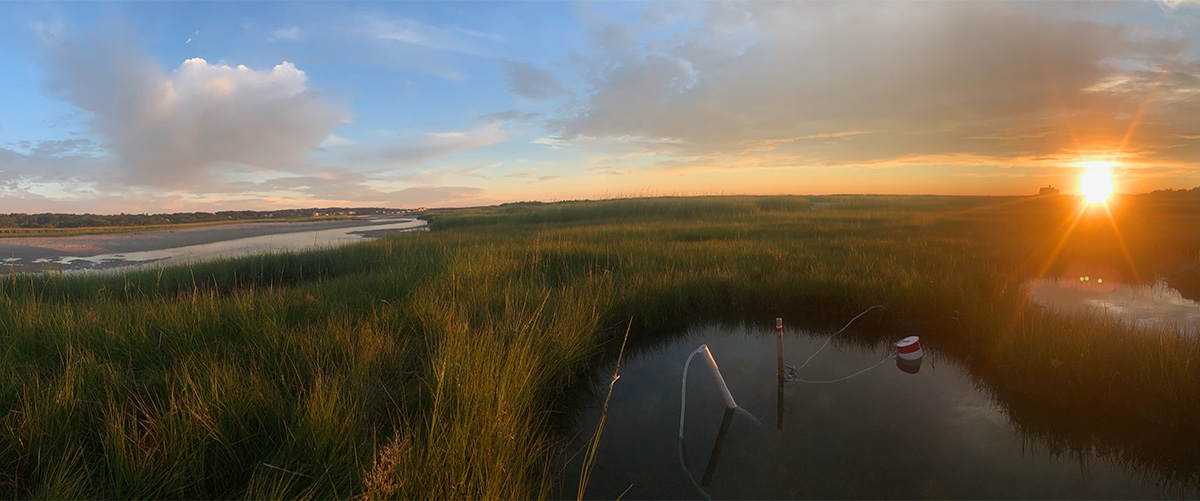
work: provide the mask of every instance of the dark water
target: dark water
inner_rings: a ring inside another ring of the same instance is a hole
[[[780,400],[775,331],[709,326],[695,328],[660,349],[626,358],[613,393],[595,465],[585,498],[663,499],[699,498],[703,495],[689,480],[677,457],[681,378],[686,357],[701,344],[708,344],[737,403],[762,424],[735,412],[728,418],[714,379],[697,356],[689,369],[684,441],[687,469],[714,499],[803,498],[808,499],[845,498],[1171,498],[1195,496],[1195,492],[1159,486],[1154,476],[1118,465],[1089,453],[1052,454],[1039,440],[1021,434],[1002,410],[961,368],[938,355],[935,347],[925,346],[925,357],[915,375],[902,371],[893,360],[849,380],[833,384],[785,383]],[[811,380],[836,379],[869,367],[892,355],[891,345],[863,349],[836,341],[800,372],[799,377]],[[787,333],[784,340],[784,363],[799,367],[828,337]],[[574,427],[580,438],[571,450],[578,451],[597,425],[604,390],[577,414]],[[577,455],[565,465],[563,497],[574,497],[581,463]],[[606,389],[612,368],[599,377]]]

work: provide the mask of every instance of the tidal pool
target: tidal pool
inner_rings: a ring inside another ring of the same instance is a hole
[[[1146,327],[1157,325],[1175,326],[1192,335],[1196,334],[1200,321],[1200,303],[1186,298],[1161,280],[1145,285],[1129,284],[1122,273],[1109,266],[1072,260],[1062,277],[1033,280],[1027,284],[1032,300],[1036,303],[1064,313],[1086,313],[1111,315],[1136,325]]]
[[[900,366],[893,360],[838,384],[785,383],[780,393],[775,331],[700,325],[656,349],[628,354],[614,388],[586,498],[696,499],[708,494],[714,499],[802,498],[806,499],[1017,498],[1145,498],[1193,496],[1197,493],[1159,485],[1154,476],[1121,466],[1093,454],[1053,453],[1036,439],[1022,434],[998,404],[958,365],[938,355],[936,346],[924,346],[925,357],[919,367]],[[796,375],[804,380],[833,380],[875,365],[894,353],[890,343],[873,350],[835,341]],[[681,466],[678,451],[682,373],[687,356],[701,344],[708,345],[737,404],[756,418],[728,412],[713,377],[697,356],[689,368],[683,443],[685,466]],[[612,369],[599,372],[597,395],[574,416],[573,426],[578,438],[570,450],[578,452],[595,429]],[[783,341],[784,363],[799,367],[829,336],[787,332]],[[575,497],[582,454],[572,454],[564,467],[563,497]]]

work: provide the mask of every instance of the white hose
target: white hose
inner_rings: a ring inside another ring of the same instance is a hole
[[[684,367],[681,386],[681,401],[680,422],[678,436],[678,457],[681,467],[694,487],[699,491],[706,500],[712,501],[711,497],[703,487],[697,482],[684,461],[683,448],[684,423],[686,408],[686,385],[689,366],[694,356],[703,352],[707,345],[701,345],[701,347],[692,352],[688,357]]]
[[[707,352],[711,359],[711,354],[706,345],[702,345],[688,355],[684,367],[681,384],[681,399],[677,449],[680,465],[692,484],[706,500],[712,501],[712,497],[695,479],[686,464],[683,452],[683,443],[686,408],[686,387],[688,372],[692,360],[696,355]],[[829,344],[833,337],[844,331],[856,320],[872,310],[883,307],[881,304],[869,308],[853,318],[841,329],[830,336],[821,347],[815,352],[798,368],[792,368],[795,372],[803,368],[819,353]],[[796,378],[792,380],[812,384],[824,384],[844,381],[873,369],[894,358],[896,355],[891,355],[872,366],[845,377],[827,381],[813,381]],[[751,413],[734,404],[731,408],[744,414],[748,417],[757,425],[762,425]],[[710,360],[720,387],[725,385],[716,368],[715,361]],[[732,396],[728,396],[727,403],[732,401]],[[727,388],[723,393],[728,394]]]
[[[680,418],[679,435],[680,441],[683,438],[684,422],[686,407],[686,385],[688,372],[690,364],[694,356],[703,352],[704,345],[691,353],[686,360],[683,372],[681,387],[681,407]]]
[[[699,491],[706,500],[711,501],[711,497],[707,492],[695,479],[686,464],[683,452],[683,441],[686,410],[686,383],[691,360],[698,354],[708,354],[711,358],[711,354],[706,345],[701,345],[688,356],[684,367],[681,385],[681,399],[680,422],[678,436],[678,445],[677,449],[679,461],[682,468],[694,487]],[[761,422],[752,414],[735,404],[733,407],[728,407],[748,417],[757,426],[761,426]],[[723,389],[724,387],[724,382],[718,372],[714,370],[714,375]],[[727,389],[722,390],[727,397],[727,402],[733,402],[732,398]],[[710,360],[712,367],[716,368],[715,361]]]

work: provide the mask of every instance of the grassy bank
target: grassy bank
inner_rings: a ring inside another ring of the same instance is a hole
[[[523,498],[549,496],[555,487],[553,459],[562,441],[545,426],[562,408],[563,396],[618,346],[631,318],[631,343],[700,319],[804,318],[810,322],[835,324],[874,304],[888,305],[873,321],[898,337],[919,330],[930,345],[960,360],[1000,397],[1032,409],[1081,419],[1099,410],[1121,422],[1150,424],[1162,437],[1190,436],[1200,415],[1200,363],[1195,342],[1168,331],[1140,331],[1110,320],[1070,318],[1029,308],[1021,283],[1037,273],[1054,273],[1069,257],[1126,265],[1130,276],[1153,273],[1151,264],[1189,260],[1191,221],[1175,210],[1129,200],[1113,206],[1113,220],[1137,235],[1121,244],[1110,238],[1108,213],[1086,212],[1071,226],[1078,209],[1071,198],[857,197],[699,197],[515,205],[431,213],[431,230],[336,250],[243,259],[113,277],[8,276],[0,284],[0,346],[6,371],[0,377],[0,495],[8,497],[314,497]],[[1073,446],[1095,439],[1139,458],[1137,448],[1096,434]]]

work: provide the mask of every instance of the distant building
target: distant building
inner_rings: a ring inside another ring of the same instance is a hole
[[[1056,195],[1060,194],[1060,191],[1051,185],[1040,188],[1038,195]]]

